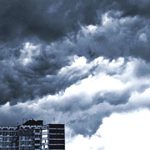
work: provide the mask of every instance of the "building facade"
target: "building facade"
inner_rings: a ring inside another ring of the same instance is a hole
[[[64,150],[65,148],[65,131],[64,124],[49,124],[43,128],[42,133],[42,149],[47,150],[56,150],[56,149],[60,150]]]
[[[17,150],[18,148],[18,143],[19,145],[18,140],[18,136],[17,127],[0,127],[0,150]]]
[[[0,127],[0,150],[65,150],[65,128],[64,124],[51,124],[43,125],[43,121],[41,120],[36,120],[38,121],[32,120],[28,120],[23,124],[16,127]]]

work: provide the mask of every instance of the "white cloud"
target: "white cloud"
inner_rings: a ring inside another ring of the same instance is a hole
[[[142,42],[147,42],[148,41],[146,33],[141,33],[139,36],[139,40],[144,41]]]
[[[32,62],[32,58],[37,56],[38,54],[39,56],[40,50],[40,45],[36,44],[38,45],[34,45],[34,44],[30,42],[26,42],[26,44],[25,42],[22,51],[21,49],[21,54],[19,60],[23,65],[27,65]]]
[[[113,20],[114,19],[110,16],[108,15],[110,14],[106,13],[102,15],[102,24],[105,28],[106,27],[112,24]]]
[[[135,103],[139,103],[150,102],[150,98],[149,100],[150,96],[150,88],[145,89],[143,92],[139,92],[137,91],[133,92],[129,100],[130,102]]]
[[[101,140],[99,135],[96,134],[91,137],[87,136],[87,137],[82,136],[84,135],[78,135],[74,137],[70,137],[70,138],[66,140],[66,150],[75,150],[79,149],[90,150],[101,150],[103,149],[102,146],[103,145],[102,140]]]
[[[150,124],[150,111],[146,109],[142,109],[144,110],[134,111],[135,112],[121,113],[122,114],[117,113],[113,114],[109,117],[103,119],[103,123],[102,124],[96,132],[95,134],[90,137],[85,137],[82,135],[78,135],[73,138],[67,140],[66,146],[66,150],[70,150],[70,149],[74,150],[78,149],[95,150],[145,150],[149,150],[150,148],[149,140],[150,138],[150,128],[149,130]]]
[[[119,80],[102,73],[103,74],[101,74],[94,76],[90,76],[87,78],[81,81],[79,84],[73,85],[67,89],[66,90],[65,95],[69,95],[71,94],[76,95],[78,92],[78,94],[81,93],[88,94],[86,95],[92,96],[94,95],[98,92],[111,92],[120,91],[124,89],[124,84]]]
[[[148,110],[141,110],[139,111],[131,112],[123,114],[113,114],[109,117],[104,119],[102,124],[97,132],[99,132],[103,141],[104,146],[104,150],[131,150],[135,149],[136,150],[140,150],[144,149],[145,150],[149,150],[150,148],[149,140],[150,138],[150,128],[149,130],[150,124],[150,111]]]

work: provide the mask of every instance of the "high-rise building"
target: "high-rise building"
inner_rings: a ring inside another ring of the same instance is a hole
[[[19,142],[19,150],[41,150],[42,142],[42,135],[43,121],[41,120],[36,120],[38,121],[33,120],[29,120],[27,121],[23,124],[19,126],[18,130]]]
[[[51,124],[43,125],[43,121],[41,120],[36,120],[38,121],[33,120],[29,120],[24,123],[15,127],[0,127],[0,150],[65,150],[65,129],[64,124]]]
[[[65,131],[64,124],[49,124],[45,126],[42,131],[42,149],[47,150],[56,150],[56,149],[60,150],[64,150],[65,148]]]
[[[17,150],[18,148],[18,143],[19,145],[18,140],[18,134],[17,127],[0,127],[0,150]]]

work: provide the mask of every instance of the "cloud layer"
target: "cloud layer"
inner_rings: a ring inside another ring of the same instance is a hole
[[[63,67],[58,73],[67,78],[66,80],[72,78],[85,77],[74,84],[71,85],[64,90],[54,95],[48,94],[42,97],[38,97],[31,101],[29,98],[27,102],[19,102],[12,106],[10,102],[2,106],[0,110],[2,120],[1,124],[7,124],[9,119],[13,124],[17,123],[16,120],[21,122],[23,118],[24,119],[36,118],[38,119],[43,118],[45,122],[53,121],[66,123],[72,130],[76,134],[90,135],[94,134],[102,121],[103,117],[109,116],[112,112],[126,112],[138,109],[139,108],[149,108],[149,91],[150,87],[149,78],[150,74],[148,65],[143,60],[139,59],[128,59],[120,58],[112,60],[100,57],[90,62],[89,63],[85,57],[75,57],[74,60],[70,66]],[[139,72],[139,67],[144,69],[146,73],[141,75]]]
[[[125,1],[115,0],[116,1],[108,0],[61,0],[43,0],[12,0],[11,2],[8,0],[0,0],[0,106],[0,125],[13,125],[31,118],[42,119],[47,123],[53,121],[66,123],[67,127],[71,132],[71,138],[75,137],[75,141],[79,142],[82,138],[86,142],[90,140],[91,143],[100,139],[94,136],[99,130],[100,125],[103,124],[103,118],[111,116],[112,113],[119,113],[135,111],[142,108],[149,108],[150,85],[149,81],[150,75],[150,54],[149,50],[150,44],[150,27],[149,10],[150,2],[147,0],[129,0]],[[98,148],[102,149],[102,147],[91,147],[90,149],[98,150]]]
[[[102,56],[107,58],[111,60],[116,59],[120,57],[127,58],[132,57],[144,59],[144,60],[149,62],[149,23],[148,25],[149,20],[139,16],[129,17],[122,17],[122,12],[118,11],[109,11],[101,15],[101,23],[93,25],[81,26],[81,29],[75,34],[68,34],[68,36],[64,36],[63,39],[54,41],[49,44],[33,38],[31,41],[24,41],[20,46],[20,42],[15,48],[11,43],[11,48],[2,44],[1,59],[1,71],[0,84],[1,82],[0,90],[6,92],[0,93],[0,96],[2,104],[8,101],[15,103],[18,101],[25,101],[28,99],[33,99],[37,97],[41,97],[48,94],[54,94],[60,91],[64,90],[71,85],[82,79],[86,77],[86,75],[82,76],[78,75],[77,77],[73,77],[71,73],[65,72],[71,76],[72,76],[69,81],[66,75],[59,73],[65,66],[69,66],[73,60],[75,56],[81,57],[85,57],[89,61],[94,61],[97,57]],[[17,89],[17,93],[13,88]]]

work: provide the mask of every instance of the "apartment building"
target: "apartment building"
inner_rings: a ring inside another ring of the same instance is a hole
[[[43,125],[43,121],[41,120],[29,120],[24,123],[15,127],[0,127],[0,150],[65,150],[65,128],[64,124],[51,124]]]
[[[65,148],[65,131],[64,124],[49,124],[45,126],[44,127],[42,130],[42,149],[45,150],[57,150],[55,149],[64,150]]]
[[[0,150],[17,150],[18,148],[18,134],[17,127],[0,127]]]

